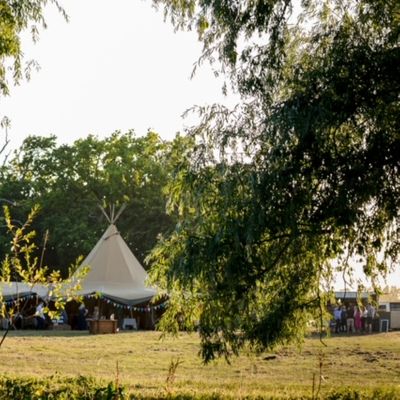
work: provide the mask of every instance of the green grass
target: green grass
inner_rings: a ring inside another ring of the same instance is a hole
[[[85,333],[56,331],[19,331],[10,333],[0,349],[0,374],[28,377],[37,376],[44,377],[52,375],[74,377],[82,375],[106,381],[115,381],[118,367],[118,380],[133,393],[150,396],[169,392],[173,394],[186,393],[208,396],[215,394],[228,398],[267,396],[312,395],[313,376],[319,378],[319,360],[322,359],[322,394],[341,388],[351,388],[372,391],[379,388],[400,390],[400,333],[395,332],[371,335],[334,337],[325,339],[326,347],[316,338],[307,338],[301,350],[291,347],[283,347],[270,354],[246,355],[233,359],[230,366],[223,359],[205,366],[198,355],[199,341],[197,335],[181,333],[177,338],[160,339],[160,334],[156,332],[124,332],[113,335],[90,335]],[[180,359],[172,384],[166,382],[171,361]]]

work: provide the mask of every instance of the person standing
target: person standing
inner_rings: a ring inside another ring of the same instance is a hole
[[[336,323],[335,328],[335,333],[340,333],[341,327],[341,309],[339,305],[337,305],[334,309],[334,318]]]
[[[96,306],[95,305],[92,317],[93,320],[99,320],[100,318],[99,308],[100,307]]]
[[[36,329],[44,329],[45,327],[45,322],[44,305],[43,301],[40,301],[36,308],[35,314],[36,324]]]
[[[347,329],[347,333],[350,333],[350,330],[353,334],[355,332],[354,321],[354,308],[352,304],[350,304],[347,310],[347,317],[346,321]]]
[[[375,309],[370,302],[369,304],[368,302],[367,308],[366,329],[368,333],[372,333],[372,324],[373,320],[375,317]]]
[[[347,312],[346,307],[344,304],[341,309],[341,330],[342,332],[346,332],[347,328]]]
[[[362,326],[362,319],[361,321],[362,316],[362,312],[359,306],[356,306],[354,309],[354,319],[355,331],[359,333],[361,332]]]
[[[362,311],[362,315],[361,319],[362,325],[362,330],[365,334],[367,331],[367,322],[366,324],[367,318],[367,308],[364,306],[363,305]]]
[[[86,319],[88,312],[88,311],[83,303],[79,306],[78,313],[78,318],[77,320],[78,330],[87,330],[87,323]]]

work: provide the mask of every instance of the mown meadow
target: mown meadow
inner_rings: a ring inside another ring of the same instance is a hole
[[[204,365],[198,355],[199,339],[197,335],[181,333],[176,337],[161,338],[160,333],[147,331],[137,332],[123,332],[113,335],[91,335],[87,333],[56,331],[14,331],[9,334],[1,348],[0,374],[9,378],[37,378],[50,380],[92,378],[104,385],[111,382],[115,385],[123,387],[126,395],[135,398],[250,398],[310,398],[325,397],[334,391],[367,393],[370,399],[376,397],[375,390],[385,390],[394,399],[400,391],[400,332],[396,332],[367,335],[328,337],[322,343],[318,337],[307,338],[302,347],[283,346],[270,353],[246,354],[231,359],[229,364],[223,359]],[[341,397],[349,399],[361,397]]]

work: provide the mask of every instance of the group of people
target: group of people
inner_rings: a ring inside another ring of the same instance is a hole
[[[56,319],[51,319],[48,313],[49,306],[44,300],[40,299],[36,302],[31,302],[26,309],[24,313],[18,311],[11,318],[0,318],[0,329],[5,329],[9,326],[11,326],[15,329],[27,329],[27,328],[40,330],[47,329],[55,325],[70,325],[72,329],[83,330],[88,330],[88,320],[92,319],[96,320],[105,318],[104,316],[100,316],[99,307],[95,306],[91,315],[89,316],[88,310],[83,302],[80,304],[77,311],[71,313],[71,318],[69,318],[65,308],[60,310]]]
[[[49,317],[45,311],[46,310],[46,306],[43,300],[40,300],[36,306],[35,312],[34,315],[35,321],[35,325],[36,329],[45,329],[55,321],[51,321]],[[66,309],[62,309],[60,313],[60,316],[58,320],[56,320],[56,323],[68,324],[68,316],[65,310]]]
[[[87,330],[88,328],[87,322],[88,314],[88,310],[85,305],[81,303],[78,309],[78,313],[73,315],[71,323],[73,329],[82,330]],[[49,323],[47,315],[45,313],[45,305],[43,301],[39,301],[36,307],[35,315],[35,321],[36,329],[45,329]],[[66,324],[68,323],[68,317],[66,312],[63,309],[60,317],[62,322]],[[93,318],[99,319],[99,309],[96,305],[94,308]]]
[[[338,305],[334,308],[333,312],[333,316],[335,321],[335,333],[359,333],[363,332],[368,333],[372,333],[372,327],[373,321],[376,315],[376,310],[374,306],[369,302],[366,307],[352,304],[346,305]]]

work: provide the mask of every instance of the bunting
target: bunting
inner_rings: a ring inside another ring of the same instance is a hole
[[[143,307],[138,307],[136,306],[123,304],[116,302],[97,294],[91,294],[83,296],[86,298],[99,298],[106,303],[112,305],[116,308],[135,311],[136,312],[150,312],[153,310],[158,311],[156,310],[161,310],[166,308],[168,301],[158,304],[154,306],[150,305]]]
[[[140,307],[118,303],[102,296],[97,294],[84,295],[85,298],[99,298],[106,303],[112,305],[117,308],[135,311],[136,312],[149,312],[153,311],[162,310],[166,308],[168,301],[155,305],[149,305],[144,307]],[[34,294],[28,294],[30,295],[21,296],[16,299],[12,299],[4,300],[2,301],[8,306],[13,306],[20,302],[38,297]]]
[[[8,306],[12,305],[16,305],[21,302],[24,301],[31,299],[36,298],[36,295],[34,294],[28,294],[30,295],[19,296],[18,298],[14,299],[2,300],[2,303],[4,303]]]

